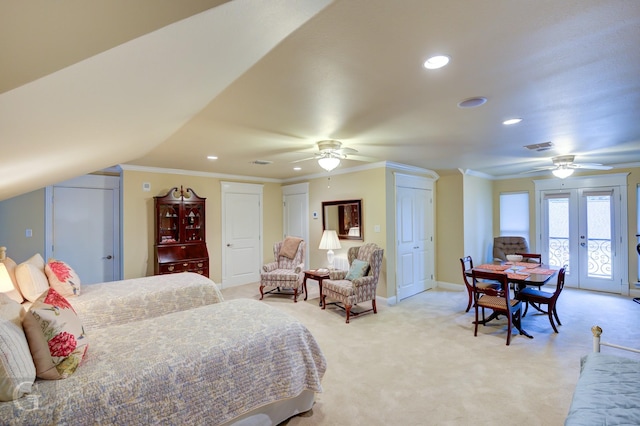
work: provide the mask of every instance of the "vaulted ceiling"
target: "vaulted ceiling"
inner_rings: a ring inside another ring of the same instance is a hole
[[[578,163],[600,163],[613,166],[640,166],[640,2],[633,0],[562,0],[471,2],[467,0],[236,0],[232,1],[98,0],[89,3],[75,0],[0,2],[0,190],[0,200],[88,172],[119,164],[178,169],[286,180],[323,171],[314,160],[299,161],[313,156],[318,140],[335,139],[359,153],[342,161],[340,169],[383,160],[448,173],[462,168],[498,177],[515,176],[541,166],[550,166],[553,155],[574,154]],[[435,53],[450,56],[449,65],[437,70],[426,70],[421,64]],[[483,96],[487,103],[475,108],[460,108],[460,101]],[[551,141],[554,146],[546,151],[527,150],[523,146]],[[503,120],[517,116],[523,121],[507,127]]]

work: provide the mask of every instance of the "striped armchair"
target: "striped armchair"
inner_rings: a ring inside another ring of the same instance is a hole
[[[298,239],[299,243],[292,259],[282,252],[284,241],[275,243],[273,249],[275,261],[263,265],[263,270],[261,273],[260,287],[261,299],[262,301],[264,294],[269,294],[275,292],[279,293],[281,289],[288,289],[293,290],[294,302],[297,302],[297,297],[298,293],[303,287],[305,252],[305,241]],[[265,287],[276,287],[266,292],[264,290]]]
[[[322,292],[322,309],[326,309],[326,299],[329,298],[343,305],[346,312],[346,323],[349,323],[352,306],[361,302],[371,300],[372,308],[353,315],[372,311],[377,314],[376,301],[376,290],[381,268],[384,250],[373,243],[369,243],[362,246],[349,248],[348,253],[348,261],[352,267],[355,259],[369,263],[368,272],[361,277],[349,281],[349,272],[337,270],[330,271],[330,278],[323,281]]]

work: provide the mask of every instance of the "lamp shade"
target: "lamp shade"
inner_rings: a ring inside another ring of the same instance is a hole
[[[574,170],[561,165],[557,168],[553,170],[552,171],[553,175],[561,179],[565,179],[573,174]]]
[[[337,234],[335,230],[324,230],[323,234],[320,242],[319,249],[333,250],[334,249],[340,249],[341,247]]]
[[[335,230],[324,230],[319,247],[319,249],[323,249],[327,250],[327,257],[328,265],[329,269],[333,269],[334,255],[333,249],[340,249],[341,247],[337,234]]]
[[[14,288],[11,278],[4,264],[0,262],[0,292],[5,293],[12,291]]]
[[[339,158],[328,156],[330,157],[323,157],[318,159],[318,163],[321,167],[327,171],[330,171],[336,168],[340,163],[340,159]]]

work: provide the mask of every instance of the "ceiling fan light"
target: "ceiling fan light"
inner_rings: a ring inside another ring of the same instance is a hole
[[[574,169],[563,167],[559,167],[559,168],[552,170],[553,175],[561,179],[564,179],[572,175],[574,171]]]
[[[318,164],[324,169],[329,172],[336,168],[340,163],[340,159],[335,157],[323,157],[318,159]]]

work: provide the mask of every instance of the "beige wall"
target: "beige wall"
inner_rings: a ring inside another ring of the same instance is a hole
[[[635,248],[637,241],[635,235],[638,230],[638,223],[637,208],[638,204],[637,195],[637,189],[640,184],[640,168],[630,168],[626,169],[618,169],[600,172],[594,171],[577,172],[572,176],[582,176],[587,175],[628,173],[627,180],[627,211],[622,213],[627,223],[628,235],[628,272],[630,288],[635,290],[635,283],[638,278],[638,256]],[[530,177],[519,179],[500,180],[494,181],[493,188],[494,209],[493,220],[493,224],[496,236],[499,231],[499,199],[500,193],[507,192],[528,191],[530,203],[530,233],[531,251],[538,251],[536,245],[536,239],[534,234],[536,226],[535,219],[535,191],[534,180],[546,179],[537,175],[534,179]]]
[[[465,256],[464,237],[464,207],[463,178],[462,174],[441,176],[436,184],[436,262],[437,280],[445,282],[463,284],[460,267],[459,258]]]
[[[124,170],[123,175],[123,224],[123,258],[125,279],[149,275],[153,275],[154,265],[154,203],[153,196],[164,195],[173,187],[192,188],[198,196],[206,198],[206,239],[210,260],[210,278],[219,284],[222,280],[221,235],[221,179],[209,177],[164,173],[133,171]],[[263,252],[266,260],[272,257],[272,242],[282,238],[282,194],[279,183],[263,183],[263,225],[264,229]],[[151,191],[145,192],[142,188],[145,182],[151,184]]]
[[[309,239],[310,268],[325,266],[327,262],[325,250],[318,249],[322,233],[322,202],[352,199],[362,199],[362,229],[365,243],[374,243],[383,248],[387,246],[385,173],[384,167],[344,174],[329,174],[325,177],[309,180],[309,211],[318,213],[318,219],[311,219],[309,228],[310,232]],[[387,288],[387,253],[385,249],[381,275],[378,285],[377,294],[383,297],[387,297],[389,292]],[[334,251],[336,256],[346,257],[347,249],[351,247],[362,245],[363,241],[357,240],[340,240],[342,248]],[[380,225],[380,232],[374,232],[374,225]],[[395,286],[392,293],[395,294]]]
[[[484,178],[464,174],[463,179],[464,229],[464,256],[471,256],[475,263],[478,264],[493,260],[491,249],[493,242],[493,230],[491,225],[493,218],[492,181]]]
[[[19,263],[26,260],[34,254],[39,252],[44,258],[45,230],[45,210],[45,189],[40,189],[0,202],[0,246],[7,246],[7,256]],[[32,230],[32,237],[27,238],[25,232],[28,228]]]

